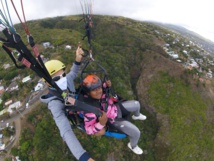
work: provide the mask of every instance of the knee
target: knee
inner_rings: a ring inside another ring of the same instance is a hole
[[[136,127],[132,129],[136,138],[139,138],[141,134],[140,130]]]
[[[140,130],[138,128],[136,132],[139,137],[141,134]]]
[[[135,106],[140,109],[140,102],[138,101],[134,101]]]

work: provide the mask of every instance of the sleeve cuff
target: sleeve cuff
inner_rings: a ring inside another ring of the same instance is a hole
[[[101,129],[104,127],[105,127],[105,125],[101,125],[99,122],[96,124],[96,128]]]
[[[74,64],[79,65],[81,65],[81,62],[79,62],[75,61]]]
[[[86,152],[84,153],[83,154],[79,159],[79,161],[88,161],[90,159],[88,158],[92,158],[87,154],[89,153]]]

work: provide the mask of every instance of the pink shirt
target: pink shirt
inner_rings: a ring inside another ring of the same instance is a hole
[[[88,113],[84,114],[85,129],[87,134],[94,134],[98,132],[104,128],[106,126],[101,125],[98,120],[97,116],[93,113]],[[113,124],[117,115],[118,110],[115,104],[114,103],[112,98],[110,97],[111,98],[107,98],[108,104],[107,111],[106,113],[108,118],[110,122],[111,123]],[[101,104],[103,108],[104,109],[105,109],[106,103],[103,103]],[[105,94],[104,95],[103,93],[102,98],[105,98]],[[103,111],[105,110],[103,110],[101,110]]]

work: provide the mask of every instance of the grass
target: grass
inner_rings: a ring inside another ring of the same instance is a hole
[[[160,76],[161,77],[158,81],[154,81],[151,85],[149,91],[151,96],[149,101],[152,105],[156,107],[157,112],[163,115],[168,115],[168,120],[162,120],[162,122],[167,121],[169,124],[169,129],[165,128],[163,123],[160,128],[164,131],[160,134],[161,130],[158,134],[162,139],[165,138],[168,140],[168,153],[164,156],[164,160],[175,161],[189,160],[193,161],[200,160],[209,160],[214,157],[212,153],[214,146],[211,133],[210,129],[213,129],[213,124],[208,123],[206,117],[206,113],[207,105],[203,101],[199,94],[192,91],[190,87],[186,85],[181,81],[172,77],[165,73],[161,73]],[[157,153],[161,151],[161,148],[157,149]]]

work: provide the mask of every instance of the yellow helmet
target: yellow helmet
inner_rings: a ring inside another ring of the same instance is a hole
[[[47,61],[45,64],[45,68],[46,67],[48,71],[51,76],[60,70],[65,68],[65,66],[61,61],[57,60],[49,60],[51,61]]]

